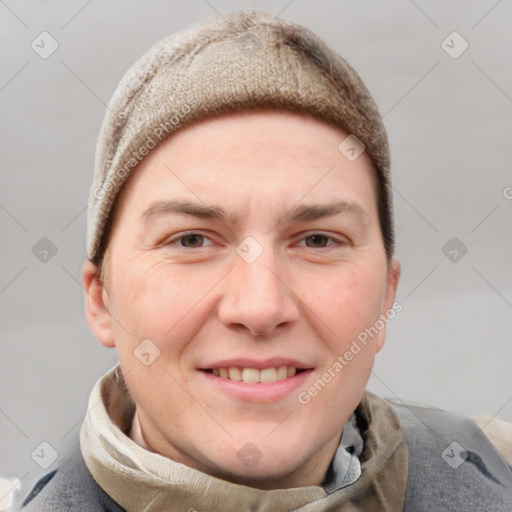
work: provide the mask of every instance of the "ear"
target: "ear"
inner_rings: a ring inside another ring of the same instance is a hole
[[[401,305],[396,305],[394,308],[394,303],[399,280],[401,271],[401,266],[398,260],[393,257],[388,265],[388,271],[386,293],[383,303],[383,309],[381,312],[381,318],[388,317],[389,321],[402,309]],[[386,334],[386,327],[387,323],[386,321],[384,328],[380,330],[376,342],[376,352],[380,351],[384,345]]]
[[[115,347],[115,340],[113,335],[112,322],[109,309],[109,299],[106,291],[97,276],[98,266],[88,259],[82,267],[82,281],[85,294],[85,310],[88,323],[96,337],[105,347]]]

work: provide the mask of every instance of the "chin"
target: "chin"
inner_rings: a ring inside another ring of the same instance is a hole
[[[295,437],[292,443],[284,441],[286,436],[278,437],[271,442],[263,436],[255,437],[250,441],[236,444],[237,448],[233,450],[235,443],[224,447],[222,454],[208,454],[211,462],[209,473],[213,476],[239,484],[262,489],[281,488],[285,485],[280,480],[286,480],[302,467],[315,453],[314,447],[310,445],[312,437],[300,438]]]

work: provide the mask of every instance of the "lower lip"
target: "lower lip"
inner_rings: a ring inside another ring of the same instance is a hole
[[[269,383],[257,383],[253,384],[240,381],[234,381],[230,379],[218,377],[210,373],[203,371],[200,372],[209,382],[222,392],[245,401],[262,402],[276,401],[287,396],[302,385],[313,370],[309,369],[296,374],[292,377]]]

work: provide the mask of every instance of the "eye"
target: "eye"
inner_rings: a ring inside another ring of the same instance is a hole
[[[212,245],[212,241],[207,237],[201,234],[197,233],[190,233],[170,240],[164,245],[177,245],[181,247],[188,248],[200,248],[208,245]]]
[[[343,242],[334,240],[332,237],[322,234],[313,234],[303,238],[306,247],[315,248],[322,248],[334,245],[343,245]]]

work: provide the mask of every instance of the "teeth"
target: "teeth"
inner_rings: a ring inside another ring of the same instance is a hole
[[[285,366],[279,366],[277,370],[276,380],[282,380],[286,378],[287,378],[287,367]]]
[[[242,368],[236,367],[222,368],[216,368],[212,369],[212,373],[216,376],[223,378],[228,378],[234,381],[248,383],[270,383],[292,377],[297,373],[297,367],[278,366],[280,367],[273,367],[260,370],[252,368]]]
[[[242,372],[242,381],[245,383],[256,383],[260,382],[260,374],[259,370],[250,368],[244,368]]]
[[[240,370],[241,369],[236,367],[233,367],[229,368],[229,379],[236,381],[241,381],[242,379],[242,371]]]
[[[260,375],[259,376],[260,382],[265,383],[275,382],[276,381],[277,373],[275,368],[267,368],[269,369],[264,369],[260,371]]]

